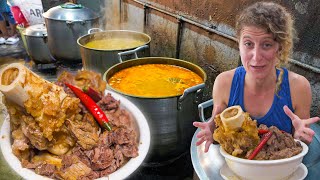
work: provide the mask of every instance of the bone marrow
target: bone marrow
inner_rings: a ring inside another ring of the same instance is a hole
[[[224,110],[220,115],[221,120],[225,128],[230,130],[234,129],[239,128],[241,127],[245,118],[244,117],[244,113],[241,107],[241,106],[236,105],[238,106],[232,106]]]

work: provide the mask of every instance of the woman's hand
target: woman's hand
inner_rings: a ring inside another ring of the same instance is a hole
[[[301,119],[296,115],[286,106],[284,106],[283,109],[286,114],[292,121],[293,126],[295,130],[294,133],[293,137],[296,139],[298,139],[308,144],[310,144],[312,141],[313,137],[315,133],[310,127],[310,125],[320,120],[320,118],[319,117],[315,117],[307,119]]]
[[[220,106],[214,106],[214,107],[211,119],[207,122],[193,122],[193,125],[201,129],[199,133],[195,136],[199,139],[198,140],[196,143],[197,146],[201,145],[204,141],[206,141],[205,145],[205,149],[204,152],[208,152],[208,150],[210,146],[214,141],[213,138],[213,134],[215,127],[214,117],[218,114],[222,112]]]

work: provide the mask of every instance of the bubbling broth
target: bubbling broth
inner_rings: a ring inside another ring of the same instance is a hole
[[[101,39],[93,40],[85,44],[86,47],[94,49],[107,50],[115,50],[130,49],[144,45],[147,42],[138,39],[126,38],[104,38],[106,39]]]
[[[165,64],[145,64],[131,67],[124,69],[114,74],[108,81],[109,85],[115,89],[124,93],[136,96],[147,97],[165,97],[181,95],[185,89],[194,86],[198,84],[203,83],[203,79],[197,74],[193,72],[188,69],[177,66]]]

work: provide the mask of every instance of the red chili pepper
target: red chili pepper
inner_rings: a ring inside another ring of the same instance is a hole
[[[264,135],[261,141],[258,145],[253,151],[249,157],[248,159],[251,160],[259,153],[268,140],[269,140],[273,133],[274,132],[270,131],[265,134]]]
[[[259,128],[258,133],[259,135],[268,133],[269,131],[270,130],[260,129]]]
[[[258,132],[259,135],[261,135],[265,134],[269,132],[269,130],[261,129],[259,129]],[[288,133],[286,131],[280,130],[282,133]]]
[[[85,106],[91,113],[97,121],[101,127],[105,128],[109,131],[111,131],[111,126],[108,121],[109,121],[105,114],[97,104],[86,94],[78,88],[70,84],[66,83],[65,83],[75,94],[81,101]]]
[[[83,87],[83,92],[84,92],[89,96],[96,102],[100,101],[102,97],[101,98],[101,94],[93,89],[94,88],[89,87],[85,87],[84,89]]]

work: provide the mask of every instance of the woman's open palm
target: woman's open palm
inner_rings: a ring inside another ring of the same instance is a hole
[[[301,119],[296,115],[286,106],[283,107],[285,114],[289,116],[292,121],[293,126],[295,130],[294,135],[293,135],[295,139],[298,139],[308,144],[310,144],[312,140],[315,133],[310,127],[310,125],[314,123],[319,121],[320,119],[319,117],[315,117],[307,119]]]
[[[211,119],[207,122],[194,122],[193,125],[201,129],[199,133],[195,136],[199,139],[198,140],[196,143],[197,146],[201,145],[203,142],[207,142],[205,144],[205,148],[204,152],[208,152],[208,150],[210,146],[214,141],[213,138],[213,134],[215,127],[214,117],[218,114],[222,112],[221,107],[216,105],[214,108]]]

